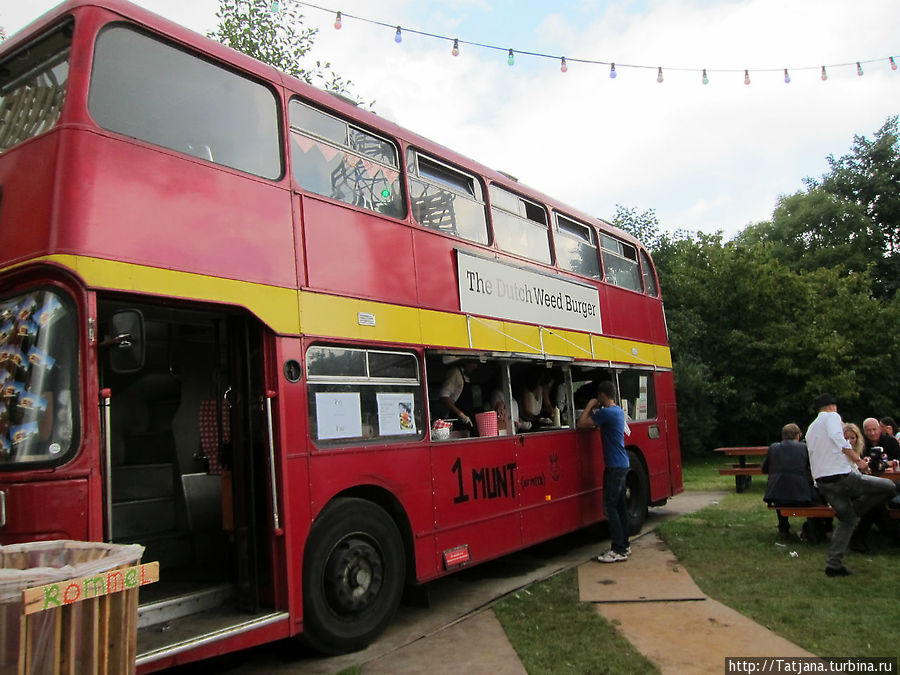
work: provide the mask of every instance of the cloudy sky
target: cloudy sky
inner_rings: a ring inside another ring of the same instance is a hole
[[[818,177],[827,170],[826,156],[848,153],[855,133],[870,136],[892,115],[900,113],[900,70],[892,71],[887,57],[894,55],[900,66],[900,2],[894,0],[533,0],[320,0],[303,8],[306,24],[321,28],[312,56],[329,62],[378,113],[594,215],[610,219],[618,205],[656,211],[665,230],[723,231],[729,238],[749,223],[769,219],[778,196],[802,190],[804,176]],[[139,4],[201,33],[214,28],[218,0],[137,0]],[[507,65],[507,53],[463,44],[459,56],[452,57],[448,41],[405,33],[401,44],[394,43],[394,30],[355,19],[349,15],[471,42],[567,57],[569,71],[561,73],[559,60],[517,55],[514,67]],[[0,0],[0,24],[10,34],[58,3],[54,0]],[[608,66],[577,63],[575,59],[616,62],[617,78],[610,79]],[[337,9],[345,14],[341,31],[332,28]],[[847,64],[828,68],[828,81],[821,81],[821,65]],[[702,85],[701,68],[708,69],[709,84]],[[658,66],[663,66],[664,83],[656,83]],[[855,61],[861,61],[865,76],[857,76]],[[789,68],[791,83],[784,83],[783,68]],[[749,69],[751,85],[744,85],[744,69]]]

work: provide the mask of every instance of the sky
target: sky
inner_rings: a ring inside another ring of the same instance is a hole
[[[653,208],[664,231],[720,232],[729,239],[749,224],[770,219],[779,196],[804,190],[804,177],[818,178],[828,170],[827,157],[848,154],[855,134],[871,137],[891,115],[900,114],[900,70],[892,71],[887,57],[894,56],[900,66],[900,1],[888,0],[514,0],[316,0],[315,7],[301,3],[306,26],[320,28],[310,58],[328,62],[377,113],[594,216],[611,220],[618,204],[641,212]],[[202,34],[215,28],[218,0],[140,0],[136,3]],[[59,3],[55,0],[0,0],[0,24],[9,35]],[[394,43],[395,25],[461,40],[459,56],[451,56],[451,42],[405,32],[401,44]],[[553,55],[552,60],[517,53],[514,66],[507,65],[507,49]],[[616,62],[617,78],[609,78],[609,66],[579,63],[575,59]],[[344,14],[341,30],[332,27],[338,9]],[[503,50],[482,49],[464,42],[491,44]],[[821,80],[821,65],[846,64],[827,68],[828,80]],[[567,56],[568,71],[561,73],[559,56]],[[708,70],[709,84],[702,84],[701,68]],[[860,60],[865,75],[858,77],[855,62]],[[783,68],[789,68],[791,83],[785,85]],[[751,84],[744,85],[744,68],[749,70]],[[389,25],[376,26],[351,15]],[[665,81],[656,82],[660,65]]]

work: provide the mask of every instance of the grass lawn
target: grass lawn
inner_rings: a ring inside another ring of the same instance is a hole
[[[844,562],[854,574],[847,578],[830,579],[824,576],[827,542],[812,547],[796,539],[784,547],[777,544],[776,515],[768,511],[762,499],[766,477],[754,477],[749,491],[736,495],[733,476],[719,476],[715,469],[725,463],[720,455],[686,462],[683,472],[686,490],[723,490],[729,492],[719,503],[696,513],[662,524],[657,530],[705,593],[819,656],[900,657],[900,643],[897,639],[900,617],[897,586],[900,581],[900,550],[877,531],[868,536],[873,555],[847,554]],[[605,621],[590,604],[579,602],[575,570],[570,570],[504,599],[493,608],[529,673],[644,673],[659,672]],[[799,533],[801,519],[792,519],[792,528]]]

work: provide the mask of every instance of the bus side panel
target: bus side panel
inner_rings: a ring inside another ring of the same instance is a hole
[[[61,182],[60,226],[57,251],[91,256],[256,283],[294,288],[296,275],[290,195],[288,190],[272,183],[238,174],[191,158],[180,157],[135,141],[113,139],[103,134],[78,131],[68,137],[64,152],[69,175],[78,178]]]
[[[590,452],[585,438],[595,434],[567,431],[520,436],[521,446],[519,453],[520,481],[524,543],[528,545],[557,536],[562,533],[575,530],[599,516],[591,507],[590,492],[599,489],[598,475],[602,480],[602,474],[596,474],[591,470],[584,470],[582,452]]]
[[[88,479],[73,479],[69,480],[41,481],[4,485],[7,521],[1,531],[3,544],[43,540],[59,540],[68,539],[85,541],[90,539],[88,530],[89,484]]]
[[[520,499],[518,487],[519,475],[517,452],[520,440],[516,437],[497,437],[493,439],[486,439],[438,442],[431,445],[432,471],[434,486],[434,526],[437,532],[437,552],[441,557],[445,552],[466,546],[472,562],[481,562],[521,548],[522,538],[519,513]],[[444,567],[443,559],[439,557],[437,564]]]
[[[635,336],[642,336],[645,340],[650,338],[651,315],[648,299],[641,294],[621,288],[612,286],[606,286],[606,302],[601,305],[601,315],[603,319],[603,332],[608,335],[626,337]],[[661,341],[665,343],[664,336]]]
[[[418,304],[425,308],[447,311],[459,311],[460,307],[457,277],[456,257],[454,251],[457,242],[444,236],[414,228],[413,233],[414,246],[417,264],[415,272],[416,283],[418,290]]]
[[[680,449],[680,444],[675,393],[674,373],[670,371],[658,373],[657,380],[658,399],[660,403],[660,417],[664,415],[665,425],[664,431],[667,443],[667,449],[669,462],[668,471],[671,482],[671,494],[677,494],[683,491],[682,460]]]
[[[419,444],[393,447],[377,446],[356,450],[341,448],[313,451],[309,458],[309,477],[311,510],[313,521],[327,504],[342,492],[364,497],[371,496],[371,487],[377,488],[396,499],[408,520],[415,550],[416,576],[420,579],[435,576],[427,573],[434,569],[432,490],[427,446]]]
[[[415,270],[410,228],[406,225],[325,203],[307,195],[302,199],[303,217],[303,235],[308,283],[310,287],[345,295],[384,300],[397,304],[416,305]]]
[[[6,263],[45,253],[52,238],[50,233],[54,200],[54,189],[58,146],[61,133],[57,131],[43,135],[3,154],[3,160],[0,164],[0,187],[2,194],[0,205],[0,230],[3,234],[3,243],[0,249],[0,262]]]

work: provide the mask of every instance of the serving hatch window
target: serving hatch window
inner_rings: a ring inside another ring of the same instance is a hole
[[[48,34],[30,42],[6,57],[0,63],[0,153],[5,151],[52,128],[58,121],[65,98],[69,67],[73,23],[69,21]]]
[[[52,290],[39,290],[0,300],[0,468],[21,468],[23,464],[58,464],[66,461],[77,446],[78,428],[76,375],[78,371],[77,345],[78,339],[76,311],[71,302],[64,296]]]
[[[292,149],[292,167],[294,178],[300,187],[320,195],[397,218],[404,218],[405,212],[402,196],[398,152],[394,144],[348,122],[293,99],[289,107]]]
[[[306,358],[310,435],[319,445],[333,446],[383,441],[417,440],[423,438],[425,429],[425,410],[418,358],[413,353],[384,350],[323,346],[312,346],[307,352]]]

